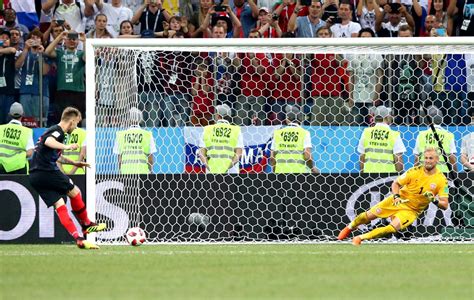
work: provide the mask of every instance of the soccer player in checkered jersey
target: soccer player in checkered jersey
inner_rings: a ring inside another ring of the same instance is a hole
[[[405,229],[416,220],[419,215],[432,203],[443,210],[447,209],[449,205],[448,200],[449,189],[448,188],[448,181],[444,174],[436,168],[439,161],[439,154],[437,149],[433,147],[427,147],[424,152],[424,165],[413,167],[396,179],[391,186],[392,194],[371,208],[367,211],[360,214],[347,226],[339,233],[338,237],[339,241],[344,239],[361,224],[367,224],[377,218],[391,218],[390,224],[386,226],[376,228],[367,233],[354,237],[352,241],[353,245],[360,245],[363,240],[379,238],[386,236]]]
[[[72,180],[60,171],[56,163],[58,161],[63,164],[70,164],[81,168],[91,166],[87,163],[82,161],[73,161],[61,155],[63,150],[73,150],[78,149],[78,144],[65,144],[65,138],[66,134],[70,134],[77,126],[82,119],[80,111],[72,107],[66,107],[63,112],[60,123],[46,130],[36,143],[31,163],[30,174],[29,179],[31,184],[41,197],[48,207],[54,206],[56,212],[62,225],[71,235],[76,241],[77,246],[82,249],[98,249],[98,246],[85,240],[83,235],[94,232],[101,231],[107,228],[103,223],[97,224],[89,220],[85,206],[79,188],[73,184]],[[66,194],[70,198],[72,210],[76,215],[82,227],[82,234],[79,232],[71,219],[65,204],[66,198]]]

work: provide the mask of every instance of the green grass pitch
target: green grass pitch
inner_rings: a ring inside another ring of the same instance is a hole
[[[474,244],[441,245],[437,244],[367,244],[357,247],[347,244],[258,244],[254,245],[234,244],[219,245],[145,245],[140,247],[122,246],[103,246],[97,251],[80,250],[71,245],[0,245],[0,299],[193,299],[447,299],[474,299]]]

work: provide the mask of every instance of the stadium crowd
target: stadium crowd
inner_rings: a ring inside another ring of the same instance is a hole
[[[0,124],[6,123],[12,102],[20,102],[24,109],[23,123],[34,128],[38,126],[42,110],[44,126],[58,123],[61,111],[68,106],[77,107],[85,117],[85,39],[93,38],[345,38],[474,36],[474,0],[468,0],[297,0],[227,0],[215,2],[211,0],[171,0],[165,7],[162,0],[4,0],[0,20],[0,64],[3,68],[0,78]],[[222,52],[194,53],[154,52],[141,54],[138,66],[138,93],[147,126],[204,126],[210,123],[216,105],[227,104],[232,108],[235,123],[239,125],[282,124],[286,105],[298,105],[306,115],[304,125],[367,125],[371,123],[370,114],[374,106],[385,105],[394,108],[395,124],[421,124],[419,109],[422,101],[440,108],[443,112],[445,125],[470,124],[467,108],[474,106],[474,55],[466,54],[431,55],[379,55],[375,54],[345,55],[318,54],[314,55]],[[121,65],[120,56],[104,51],[96,55],[99,77],[113,79]],[[108,116],[113,115],[117,92],[107,79],[98,85],[97,104]],[[15,12],[15,7],[36,7],[34,13]],[[114,126],[114,117],[98,120],[107,126]],[[41,93],[43,108],[39,106]]]

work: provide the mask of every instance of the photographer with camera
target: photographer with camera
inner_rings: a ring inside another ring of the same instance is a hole
[[[312,38],[317,37],[316,33],[319,28],[325,26],[326,22],[320,19],[322,12],[322,4],[320,0],[312,0],[311,4],[308,8],[309,13],[308,16],[298,16],[298,15],[302,8],[299,0],[296,7],[293,12],[288,24],[288,31],[296,33],[296,37],[307,38]]]
[[[375,29],[378,37],[398,37],[398,32],[401,25],[408,25],[412,28],[415,28],[415,24],[414,20],[412,16],[407,10],[405,6],[398,3],[388,3],[383,6],[383,10],[382,14],[377,14],[376,17]],[[383,22],[383,20],[386,15],[388,15],[388,22]],[[404,17],[405,22],[401,22]]]
[[[361,28],[360,24],[352,21],[353,8],[351,3],[347,0],[341,0],[339,5],[338,12],[338,17],[329,17],[326,21],[332,26],[330,27],[333,34],[333,37],[338,38],[344,38],[357,37],[359,32]]]
[[[283,32],[279,25],[278,19],[278,15],[274,13],[270,15],[268,8],[262,7],[259,12],[259,16],[257,24],[257,28],[261,35],[265,38],[280,38]]]
[[[241,26],[240,22],[229,6],[216,5],[216,6],[209,8],[209,9],[203,22],[200,27],[197,31],[204,33],[204,37],[212,37],[212,28],[217,25],[224,27],[226,34],[226,38],[238,38],[240,34]]]
[[[11,39],[11,33],[5,30],[0,33],[0,67],[2,71],[2,75],[0,77],[0,124],[3,124],[7,122],[8,113],[11,105],[15,102],[15,59],[16,49],[10,45]]]
[[[38,29],[34,29],[28,36],[23,50],[21,54],[17,59],[15,65],[16,69],[21,69],[20,94],[20,102],[24,108],[24,115],[27,117],[33,117],[39,121],[40,119],[39,76],[43,76],[42,86],[43,92],[43,119],[47,118],[49,106],[49,87],[47,75],[49,71],[49,60],[43,59],[42,55],[44,51],[43,41],[42,43],[43,34]],[[40,69],[38,64],[42,63],[42,74],[39,73]]]

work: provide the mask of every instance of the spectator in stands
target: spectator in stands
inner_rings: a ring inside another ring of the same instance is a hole
[[[15,65],[16,69],[21,69],[20,102],[24,108],[25,117],[34,117],[38,122],[42,118],[46,120],[48,115],[49,107],[49,84],[47,75],[49,71],[49,59],[43,56],[44,49],[42,39],[43,35],[37,28],[29,34],[23,50],[21,54],[17,59]],[[42,116],[40,114],[40,89],[42,89],[43,97]],[[39,86],[40,80],[39,76],[40,67],[39,65],[42,60],[42,87]]]
[[[0,33],[0,66],[1,70],[0,81],[0,124],[5,124],[8,120],[8,113],[11,106],[15,101],[15,59],[16,49],[10,46],[10,40],[11,36],[9,31],[4,31]]]
[[[75,107],[80,110],[83,117],[85,118],[85,85],[84,81],[85,71],[85,52],[77,49],[79,41],[85,43],[85,34],[71,31],[69,32],[64,32],[60,35],[46,48],[45,53],[48,56],[56,60],[57,70],[57,89],[56,98],[59,111],[63,111],[64,108],[71,106]],[[63,41],[64,39],[64,49],[57,48],[57,45]]]
[[[46,47],[50,42],[51,42],[60,34],[65,30],[71,30],[71,28],[69,24],[65,22],[59,22],[62,23],[60,26],[56,20],[52,20],[49,25],[47,30],[43,33],[43,40]]]
[[[383,14],[377,14],[375,29],[378,37],[398,37],[398,31],[400,26],[408,24],[412,28],[416,27],[413,18],[407,11],[406,7],[397,3],[392,3],[383,5]],[[387,22],[383,22],[385,15],[388,15],[389,21]],[[402,17],[404,17],[407,23],[402,23]]]
[[[160,32],[164,31],[163,22],[169,21],[170,17],[169,13],[162,7],[162,0],[143,0],[143,5],[138,9],[130,20],[131,20],[133,24],[140,24],[140,31],[141,35],[147,35],[152,37],[154,32]]]
[[[289,21],[294,12],[297,5],[297,0],[284,0],[280,2],[282,3],[277,3],[273,8],[273,14],[270,15],[270,18],[275,18],[278,22],[278,27],[281,29],[282,33],[289,31],[288,26]],[[297,16],[305,16],[308,14],[308,10],[305,6],[300,9]],[[262,5],[261,9],[265,8],[268,14],[270,13],[270,10]]]
[[[311,66],[312,70],[311,77],[311,95],[314,104],[311,109],[312,115],[311,125],[325,126],[336,125],[349,125],[352,121],[352,117],[350,114],[350,103],[346,103],[342,96],[345,89],[342,79],[347,76],[346,69],[344,65],[346,62],[340,54],[315,54],[311,61]],[[326,27],[321,27],[317,33],[319,38],[330,38],[330,30]]]
[[[201,26],[201,31],[205,32],[206,37],[212,36],[211,30],[214,26],[218,24],[226,29],[226,38],[239,37],[240,32],[241,28],[241,24],[229,6],[225,6],[226,12],[215,12],[215,8],[210,8]],[[211,27],[208,27],[210,23]]]
[[[20,30],[18,28],[14,28],[9,31],[11,36],[10,41],[10,46],[15,48],[17,51],[23,49],[24,42],[22,38],[22,34]]]
[[[155,32],[155,36],[161,38],[173,38],[174,36],[177,32],[181,32],[189,37],[188,32],[188,28],[187,26],[188,22],[186,18],[184,16],[183,18],[178,16],[172,16],[169,23],[165,21],[163,23],[163,31],[159,32]]]
[[[297,16],[303,7],[298,3],[293,12],[289,20],[288,25],[288,31],[292,32],[296,32],[296,37],[311,38],[315,38],[317,30],[321,27],[326,25],[326,22],[320,19],[322,12],[322,5],[320,0],[312,0],[311,4],[308,8],[309,15],[305,16]]]
[[[449,18],[454,22],[455,20],[457,21],[453,26],[453,36],[474,36],[474,13],[472,8],[473,4],[472,0],[461,0],[457,1],[451,0],[449,4],[447,12]]]
[[[254,0],[234,0],[234,6],[232,10],[241,23],[242,26],[240,31],[238,37],[243,38],[247,38],[249,34],[251,29],[255,28],[257,17],[258,19],[258,7]]]
[[[349,98],[349,102],[354,104],[353,114],[355,115],[355,120],[356,124],[364,126],[370,125],[369,116],[369,110],[379,102],[379,97],[382,89],[382,85],[381,81],[383,73],[381,66],[383,59],[382,54],[376,54],[368,53],[366,54],[354,54],[348,55],[344,58],[349,61],[348,70],[350,78],[348,86]],[[359,33],[359,37],[366,38],[371,38],[375,37],[375,33],[369,28],[364,28]]]
[[[63,20],[67,22],[71,25],[72,30],[79,33],[85,32],[85,26],[84,17],[89,17],[94,14],[94,10],[93,5],[95,1],[96,5],[102,0],[84,0],[83,2],[72,0],[48,0],[42,3],[42,9],[45,14],[51,14],[55,20]]]
[[[369,28],[373,31],[375,32],[375,27],[376,15],[381,13],[379,5],[376,0],[359,0],[357,6],[357,15],[360,21],[360,24],[362,29]]]
[[[112,36],[107,29],[107,16],[104,14],[100,13],[95,16],[95,25],[94,29],[88,32],[86,36],[88,38],[112,38]]]
[[[425,19],[423,30],[420,31],[419,36],[422,37],[427,37],[431,36],[431,30],[436,27],[438,27],[437,24],[436,17],[433,15],[428,15]]]
[[[108,20],[107,30],[113,37],[117,37],[120,30],[120,25],[122,21],[127,20],[132,20],[132,23],[134,23],[132,19],[134,17],[133,13],[129,8],[122,5],[122,0],[111,0],[110,3],[104,3],[103,0],[97,0],[96,5],[100,12],[106,15]]]
[[[121,22],[120,27],[119,38],[139,38],[140,36],[141,35],[136,35],[134,34],[134,30],[132,22],[128,20],[125,20]]]
[[[210,16],[205,25],[204,22],[209,13],[209,9],[214,7],[214,0],[199,0],[199,10],[195,11],[190,20],[189,29],[189,33],[191,38],[195,38],[208,37],[207,34],[208,34],[207,29],[209,25]]]
[[[450,1],[444,0],[432,0],[429,12],[430,15],[434,15],[438,24],[447,29],[448,35],[452,35],[453,33],[453,28],[452,19],[450,23],[448,20],[449,20],[447,12],[448,6],[448,2]]]
[[[406,25],[403,25],[399,27],[398,33],[398,37],[413,37],[414,35],[413,30],[410,26]]]
[[[283,122],[286,117],[286,108],[289,106],[296,106],[301,107],[301,84],[302,68],[301,66],[302,56],[297,54],[289,53],[282,54],[278,53],[273,55],[273,59],[271,60],[274,70],[272,80],[275,86],[272,90],[272,99],[273,103],[269,103],[271,106],[271,112],[275,114],[277,124]]]
[[[323,2],[322,10],[323,12],[321,19],[327,22],[330,17],[335,18],[338,16],[339,0],[328,0]]]
[[[270,14],[267,8],[264,7],[260,9],[259,14],[257,25],[257,28],[264,38],[280,38],[283,32],[280,27],[278,20],[278,19],[274,18],[275,14]]]
[[[236,123],[240,125],[251,125],[253,120],[262,123],[266,118],[264,108],[267,99],[270,95],[270,91],[268,85],[271,81],[272,68],[271,67],[271,54],[263,53],[256,53],[250,52],[241,54],[241,60],[242,66],[240,70],[242,78],[240,82],[241,94],[237,99],[236,107],[237,113],[237,118]],[[252,30],[249,35],[249,38],[258,38],[262,36],[261,32],[256,30]]]
[[[339,19],[331,17],[326,21],[330,24],[334,24],[331,26],[331,30],[334,38],[338,38],[342,37],[343,38],[357,37],[359,32],[361,28],[360,24],[352,21],[352,15],[353,11],[352,4],[346,0],[341,0],[339,6],[338,13],[338,17],[341,19],[339,24]]]
[[[205,60],[197,61],[197,67],[194,78],[192,80],[192,88],[191,93],[193,97],[191,120],[191,124],[198,126],[208,126],[211,120],[214,110],[213,103],[214,95],[213,91],[214,81],[211,73],[209,70],[209,62]],[[216,25],[213,30],[213,35],[217,38],[225,38],[225,31],[223,27]]]
[[[188,83],[192,81],[192,75],[193,57],[190,52],[167,52],[161,57],[160,70],[163,75],[162,84],[164,88],[164,103],[165,107],[164,112],[164,117],[169,125],[173,127],[179,126],[181,127],[186,125],[189,120],[191,99],[190,90],[188,87]]]
[[[10,8],[6,8],[3,12],[5,22],[4,27],[5,30],[10,31],[15,28],[19,29],[21,31],[22,35],[23,36],[27,36],[25,35],[29,34],[29,30],[25,25],[18,23],[17,19],[16,12],[14,9]]]

